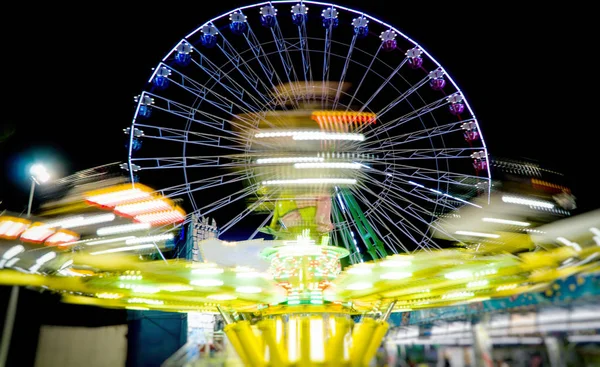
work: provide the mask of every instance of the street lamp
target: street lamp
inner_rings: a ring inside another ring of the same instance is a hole
[[[32,180],[28,205],[27,216],[28,218],[31,214],[31,210],[34,192],[35,190],[35,185],[47,182],[51,178],[48,172],[44,166],[40,164],[34,164],[30,169],[29,173]]]

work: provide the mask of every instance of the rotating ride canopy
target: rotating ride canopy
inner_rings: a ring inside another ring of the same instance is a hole
[[[247,6],[210,20],[176,44],[155,68],[146,91],[138,96],[135,116],[128,130],[129,154],[124,165],[134,183],[138,178],[159,188],[160,201],[186,198],[188,215],[178,208],[174,229],[190,222],[192,217],[215,217],[220,225],[219,238],[201,242],[205,262],[192,262],[181,259],[140,261],[138,248],[128,248],[138,255],[109,252],[98,255],[79,250],[56,253],[72,261],[66,268],[86,267],[86,276],[72,276],[50,264],[32,271],[2,270],[2,283],[40,286],[63,293],[64,302],[120,308],[221,313],[227,322],[226,333],[242,360],[249,365],[368,365],[387,330],[389,313],[459,304],[544,288],[554,279],[597,267],[594,262],[564,262],[570,258],[596,255],[598,247],[561,247],[547,251],[517,255],[480,254],[467,250],[443,250],[431,239],[433,231],[444,232],[442,215],[464,205],[483,206],[469,201],[474,195],[489,200],[490,182],[486,148],[475,116],[455,82],[424,49],[396,29],[361,12],[339,6],[314,2],[278,1]],[[131,185],[114,189],[125,205],[131,202]],[[264,269],[248,268],[242,258],[266,259]],[[236,252],[237,266],[214,257]],[[291,17],[277,14],[277,8],[291,10]],[[354,326],[350,316],[365,316]],[[233,233],[244,240],[224,240]],[[342,271],[345,258],[351,265]],[[261,318],[253,326],[250,318]]]

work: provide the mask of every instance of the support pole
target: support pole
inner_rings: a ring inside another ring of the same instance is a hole
[[[12,286],[11,293],[8,304],[3,330],[0,348],[0,367],[5,367],[8,356],[13,330],[14,322],[15,321],[17,308],[19,291],[19,286]],[[31,186],[27,210],[27,217],[31,216],[32,205],[36,182],[32,176],[31,178]]]

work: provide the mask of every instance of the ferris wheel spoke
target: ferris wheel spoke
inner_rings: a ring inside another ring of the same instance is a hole
[[[384,218],[398,230],[406,236],[422,249],[429,250],[423,245],[422,240],[418,240],[412,233],[419,235],[424,239],[426,238],[425,234],[420,230],[411,222],[406,220],[404,215],[399,212],[404,211],[404,209],[387,201],[383,201],[382,204],[387,207],[387,211],[384,211],[380,208],[376,209],[383,218]],[[412,213],[405,212],[410,216],[427,225],[430,224],[419,216]],[[364,194],[358,191],[357,196],[362,200],[364,204],[369,205],[369,201]],[[367,188],[363,190],[363,191],[377,197],[377,194]],[[400,220],[394,220],[390,217],[390,213],[396,215]],[[356,192],[359,190],[352,190]]]
[[[390,190],[386,193],[392,196],[396,199],[417,206],[415,203],[408,199],[404,196],[397,192],[417,198],[435,205],[439,205],[445,207],[449,212],[458,208],[455,206],[446,205],[444,201],[446,199],[441,193],[436,195],[442,195],[442,200],[437,199],[437,200],[425,195],[420,191],[419,192],[419,187],[415,186],[409,190],[407,190],[391,182],[387,181],[380,182],[373,178],[367,175],[363,175],[363,180]],[[425,192],[428,194],[434,194],[431,192]]]
[[[385,171],[374,168],[372,166],[368,169],[378,174],[396,178],[398,175],[409,183],[413,182],[413,180],[418,179],[444,184],[471,187],[469,188],[478,187],[478,183],[485,181],[485,178],[477,176],[440,171],[430,170],[421,167],[407,166],[400,164],[390,163],[386,163],[387,168]],[[467,181],[473,181],[477,181],[474,183],[470,183]],[[402,172],[403,169],[409,172]],[[389,169],[393,172],[388,172]]]
[[[431,228],[431,224],[426,220],[416,211],[409,207],[404,208],[393,205],[387,201],[383,203],[387,210],[384,210],[380,207],[374,209],[372,213],[379,213],[380,217],[385,219],[407,236],[420,248],[426,250],[430,248],[441,248],[433,241],[420,229],[414,225],[412,221],[406,219],[408,217],[413,218],[422,223],[427,224],[427,228]],[[394,214],[399,220],[394,220],[390,214]],[[413,234],[418,235],[419,238],[415,237]]]
[[[481,147],[465,147],[463,148],[446,148],[414,149],[397,149],[392,151],[383,149],[361,150],[357,151],[358,154],[384,154],[386,159],[399,160],[411,160],[434,159],[472,159],[470,154],[485,149]]]
[[[266,217],[263,221],[256,229],[248,239],[249,240],[253,240],[258,233],[259,233],[260,229],[266,226],[267,224],[272,218],[274,214],[274,213],[272,210]]]
[[[313,84],[313,78],[311,65],[310,54],[308,46],[308,39],[305,22],[301,22],[298,26],[299,43],[300,51],[302,57],[304,78],[306,82],[307,91],[310,90],[308,86]]]
[[[254,106],[245,102],[246,107],[253,110],[269,103],[269,99],[258,88],[259,83],[265,87],[265,92],[269,89],[232,45],[227,40],[223,35],[222,38],[222,45],[217,45],[222,53],[229,61],[229,62],[250,85],[255,93],[252,93],[246,89],[232,77],[230,72],[225,71],[201,52],[199,49],[188,43],[191,49],[197,51],[190,55],[198,55],[192,58],[192,62],[214,81],[230,92],[235,98],[244,103],[243,97],[247,97],[254,102]],[[242,66],[246,71],[241,70]],[[257,94],[258,98],[253,95]],[[182,42],[187,42],[183,39]]]
[[[186,194],[208,189],[233,183],[239,183],[242,181],[247,179],[247,172],[243,171],[237,171],[223,174],[218,174],[214,176],[181,184],[158,190],[163,196],[170,198],[177,197]]]
[[[348,111],[351,107],[356,95],[357,95],[363,83],[372,67],[380,52],[382,48],[382,47],[381,43],[375,54],[373,55],[371,60],[368,66],[364,72],[362,77],[359,83],[352,96],[350,101],[346,106],[346,111]]]
[[[378,112],[377,113],[378,118],[380,118],[395,107],[397,105],[403,101],[415,92],[421,87],[426,84],[430,79],[429,77],[425,77],[418,82],[413,85],[403,93],[392,101],[392,102]]]
[[[219,234],[222,234],[226,232],[246,217],[251,213],[258,207],[266,202],[273,200],[274,195],[280,192],[280,189],[276,189],[268,195],[261,197],[255,202],[251,205],[246,208],[228,222],[222,226],[220,230],[219,229]]]
[[[199,168],[227,168],[244,167],[244,165],[234,161],[227,163],[222,162],[224,159],[229,158],[225,155],[221,156],[195,156],[173,157],[154,157],[132,158],[132,162],[138,162],[138,170],[166,169]]]
[[[198,98],[209,103],[214,106],[231,115],[240,118],[240,116],[233,113],[233,108],[235,107],[243,113],[251,113],[259,110],[258,106],[249,104],[248,102],[243,99],[245,89],[242,88],[239,95],[232,89],[215,79],[220,79],[222,75],[210,75],[219,84],[227,90],[239,103],[237,103],[217,92],[212,88],[193,80],[181,73],[177,72],[177,73],[181,78],[181,82],[177,82],[172,79],[173,83]],[[274,125],[262,117],[261,121],[272,126]],[[212,95],[216,100],[209,99],[208,95]]]
[[[136,127],[144,129],[145,130],[141,130],[141,137],[146,138],[150,138],[161,139],[189,144],[208,144],[209,146],[227,149],[242,149],[231,146],[224,146],[222,141],[230,141],[236,144],[243,145],[246,141],[246,139],[220,135],[204,133],[202,132],[178,129],[167,127],[136,123]],[[195,138],[192,140],[189,138]]]
[[[349,66],[356,41],[358,37],[358,33],[355,33],[351,41],[345,61],[344,66],[342,70],[335,96],[332,109],[335,110],[337,107],[342,93],[342,87],[345,81],[346,76]]]
[[[248,31],[244,36],[245,39],[252,53],[272,86],[273,90],[277,88],[275,83],[280,86],[283,82],[278,74],[275,70],[274,66],[271,62],[269,57],[264,50],[261,43],[258,39],[255,34],[249,26]],[[297,102],[292,98],[290,98],[290,101],[298,106]],[[276,93],[276,99],[280,98],[282,98]],[[280,105],[285,106],[285,103],[282,103],[280,99]]]
[[[358,111],[360,112],[364,111],[367,107],[377,96],[383,89],[391,80],[392,78],[400,72],[400,70],[408,60],[408,57],[405,57],[400,63],[390,74],[379,86],[371,96],[362,106]]]
[[[189,120],[207,127],[244,139],[246,138],[241,134],[225,129],[226,123],[241,129],[252,127],[252,125],[244,119],[238,118],[237,120],[247,123],[249,125],[243,125],[231,120],[208,113],[200,109],[197,109],[152,93],[144,92],[144,94],[154,99],[155,104],[152,107],[156,109],[184,119]],[[224,110],[222,105],[217,107],[234,118],[235,116],[232,111],[232,108]],[[201,120],[194,117],[197,113],[207,118],[207,120]]]
[[[254,89],[266,105],[270,104],[270,99],[263,93],[258,90],[259,83],[263,88],[266,93],[271,89],[263,80],[248,64],[248,63],[233,45],[222,35],[223,44],[218,46],[221,51],[229,60],[230,64],[234,66],[239,73]],[[251,32],[249,25],[249,32]]]
[[[324,108],[326,97],[326,84],[329,80],[329,72],[331,52],[331,46],[332,44],[331,39],[333,31],[333,22],[330,18],[330,22],[328,27],[326,27],[325,36],[324,52],[323,56],[322,85],[322,99],[321,104]],[[332,11],[334,11],[333,7],[328,8]]]
[[[240,200],[252,195],[255,195],[255,191],[259,184],[254,184],[249,186],[230,195],[224,197],[198,209],[199,214],[206,216],[209,214],[225,207]]]
[[[414,119],[424,115],[433,111],[441,107],[450,103],[448,97],[444,97],[426,105],[412,111],[400,117],[393,119],[381,124],[378,128],[378,134],[381,134],[406,123]]]
[[[395,146],[413,142],[423,139],[429,139],[433,137],[457,132],[465,130],[461,126],[462,124],[474,121],[474,119],[470,119],[466,120],[458,121],[446,124],[420,130],[408,133],[395,135],[390,137],[383,138],[373,142],[369,141],[361,145],[367,147],[376,144],[381,144],[381,147],[387,149]]]
[[[271,30],[272,35],[282,63],[288,81],[290,85],[293,90],[295,89],[291,76],[293,76],[293,80],[297,83],[299,83],[299,80],[286,44],[286,42],[280,29],[278,21],[276,20],[275,25]],[[294,94],[298,95],[297,89]]]

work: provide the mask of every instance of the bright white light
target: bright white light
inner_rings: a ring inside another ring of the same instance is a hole
[[[305,178],[303,179],[274,180],[263,181],[262,184],[265,185],[303,185],[310,184],[308,185],[317,184],[356,184],[357,180],[356,179],[334,178]]]
[[[258,278],[264,275],[259,272],[239,272],[237,273],[236,274],[236,278]]]
[[[363,134],[347,133],[331,133],[319,131],[273,131],[260,133],[255,134],[255,138],[269,138],[288,137],[292,137],[293,140],[297,140],[301,141],[306,140],[339,140],[360,141],[364,141],[365,138]]]
[[[50,175],[49,174],[44,166],[40,164],[34,164],[30,169],[30,173],[38,182],[42,183],[46,182],[50,179]]]
[[[458,270],[460,271],[456,271],[450,272],[444,275],[445,279],[455,280],[460,279],[469,278],[473,276],[472,272],[467,270]]]
[[[152,244],[141,244],[143,245],[138,245],[132,246],[122,247],[111,249],[100,251],[89,253],[92,255],[98,255],[112,253],[123,252],[141,249],[146,249],[154,247],[154,245]]]
[[[134,216],[140,214],[149,212],[164,211],[171,209],[171,205],[163,199],[156,199],[154,200],[150,200],[134,203],[117,205],[114,210],[116,212],[120,214],[130,216]]]
[[[357,282],[355,283],[350,284],[345,288],[348,290],[363,290],[368,289],[373,287],[373,284],[368,282]]]
[[[372,271],[370,267],[362,266],[356,266],[358,267],[353,267],[348,269],[346,272],[348,274],[363,275],[370,274]]]
[[[210,295],[206,298],[219,301],[224,301],[233,300],[237,298],[237,297],[233,295],[223,294],[213,294],[215,295]]]
[[[488,285],[490,281],[486,280],[476,280],[478,281],[474,281],[467,283],[467,288],[483,287]]]
[[[573,343],[582,342],[600,342],[600,335],[570,335],[572,336],[568,336],[568,338],[569,342]]]
[[[498,238],[501,236],[497,234],[483,233],[479,232],[463,231],[456,231],[455,234],[471,236],[489,238]]]
[[[286,163],[300,163],[319,162],[323,162],[325,158],[321,157],[278,157],[274,158],[265,158],[257,159],[256,162],[258,164],[265,164]]]
[[[99,228],[96,233],[100,236],[116,234],[132,232],[140,230],[148,229],[151,227],[151,223],[144,222],[146,223],[137,223],[114,226]]]
[[[516,284],[509,284],[505,285],[497,286],[496,291],[500,291],[509,290],[517,288],[518,285]]]
[[[9,220],[3,220],[0,224],[0,235],[2,235],[9,238],[9,239],[18,237],[19,233],[20,234],[28,228],[29,224],[24,223],[20,222],[16,222]]]
[[[240,293],[253,294],[262,292],[262,290],[260,287],[254,286],[241,286],[236,288],[236,292]]]
[[[580,246],[580,245],[575,242],[570,241],[567,239],[563,237],[557,237],[557,241],[559,241],[567,246],[572,247],[577,251],[581,251],[582,249]]]
[[[99,240],[87,242],[85,244],[89,246],[111,243],[119,242],[135,238],[135,236],[124,236],[126,237],[110,238],[112,239]]]
[[[446,299],[463,298],[473,297],[475,293],[471,292],[461,291],[459,292],[453,292],[447,293],[442,296],[442,299]]]
[[[412,276],[412,273],[408,272],[388,272],[383,274],[379,277],[382,279],[391,280],[396,280],[408,278]]]
[[[193,280],[189,283],[196,286],[205,287],[209,287],[220,286],[224,284],[225,283],[221,280],[217,279],[201,279],[197,280]]]
[[[25,248],[21,245],[15,245],[7,250],[2,256],[2,257],[4,260],[8,260],[21,253],[25,251]]]
[[[502,196],[502,201],[504,202],[522,205],[526,205],[536,207],[540,207],[547,208],[549,209],[554,207],[554,204],[550,202],[546,201],[528,199],[510,196]]]
[[[596,236],[600,236],[600,231],[599,229],[595,227],[591,227],[589,230]]]
[[[482,218],[482,221],[487,222],[497,223],[511,225],[526,227],[530,226],[530,223],[526,222],[510,220],[494,218],[490,218],[486,217],[487,218]]]
[[[158,235],[132,238],[125,241],[126,245],[136,244],[161,241],[174,239],[172,238],[175,236],[171,233],[167,233],[167,234]]]
[[[43,226],[46,228],[55,228],[59,227],[64,228],[72,228],[85,226],[95,224],[113,221],[117,217],[112,213],[103,214],[90,216],[81,216],[65,218],[63,219],[48,223]]]
[[[207,275],[222,274],[224,271],[224,269],[214,267],[216,268],[204,268],[194,269],[190,272],[193,274],[202,275]]]
[[[40,264],[44,264],[49,261],[55,258],[56,257],[56,253],[54,252],[49,252],[39,257],[36,261],[36,263]]]
[[[364,141],[365,138],[363,134],[345,133],[336,133],[314,132],[301,132],[293,135],[291,139],[299,141],[310,140],[336,140],[359,141]]]
[[[295,163],[293,168],[300,169],[322,169],[329,168],[350,169],[360,169],[361,165],[357,163],[341,162],[318,162],[316,163]]]
[[[382,267],[387,267],[385,268],[392,267],[402,267],[409,266],[413,263],[411,261],[403,260],[395,260],[391,259],[389,260],[385,260],[379,264]]]
[[[149,299],[143,298],[132,298],[127,300],[128,303],[142,303],[152,305],[163,305],[164,303],[164,301],[160,300]]]

